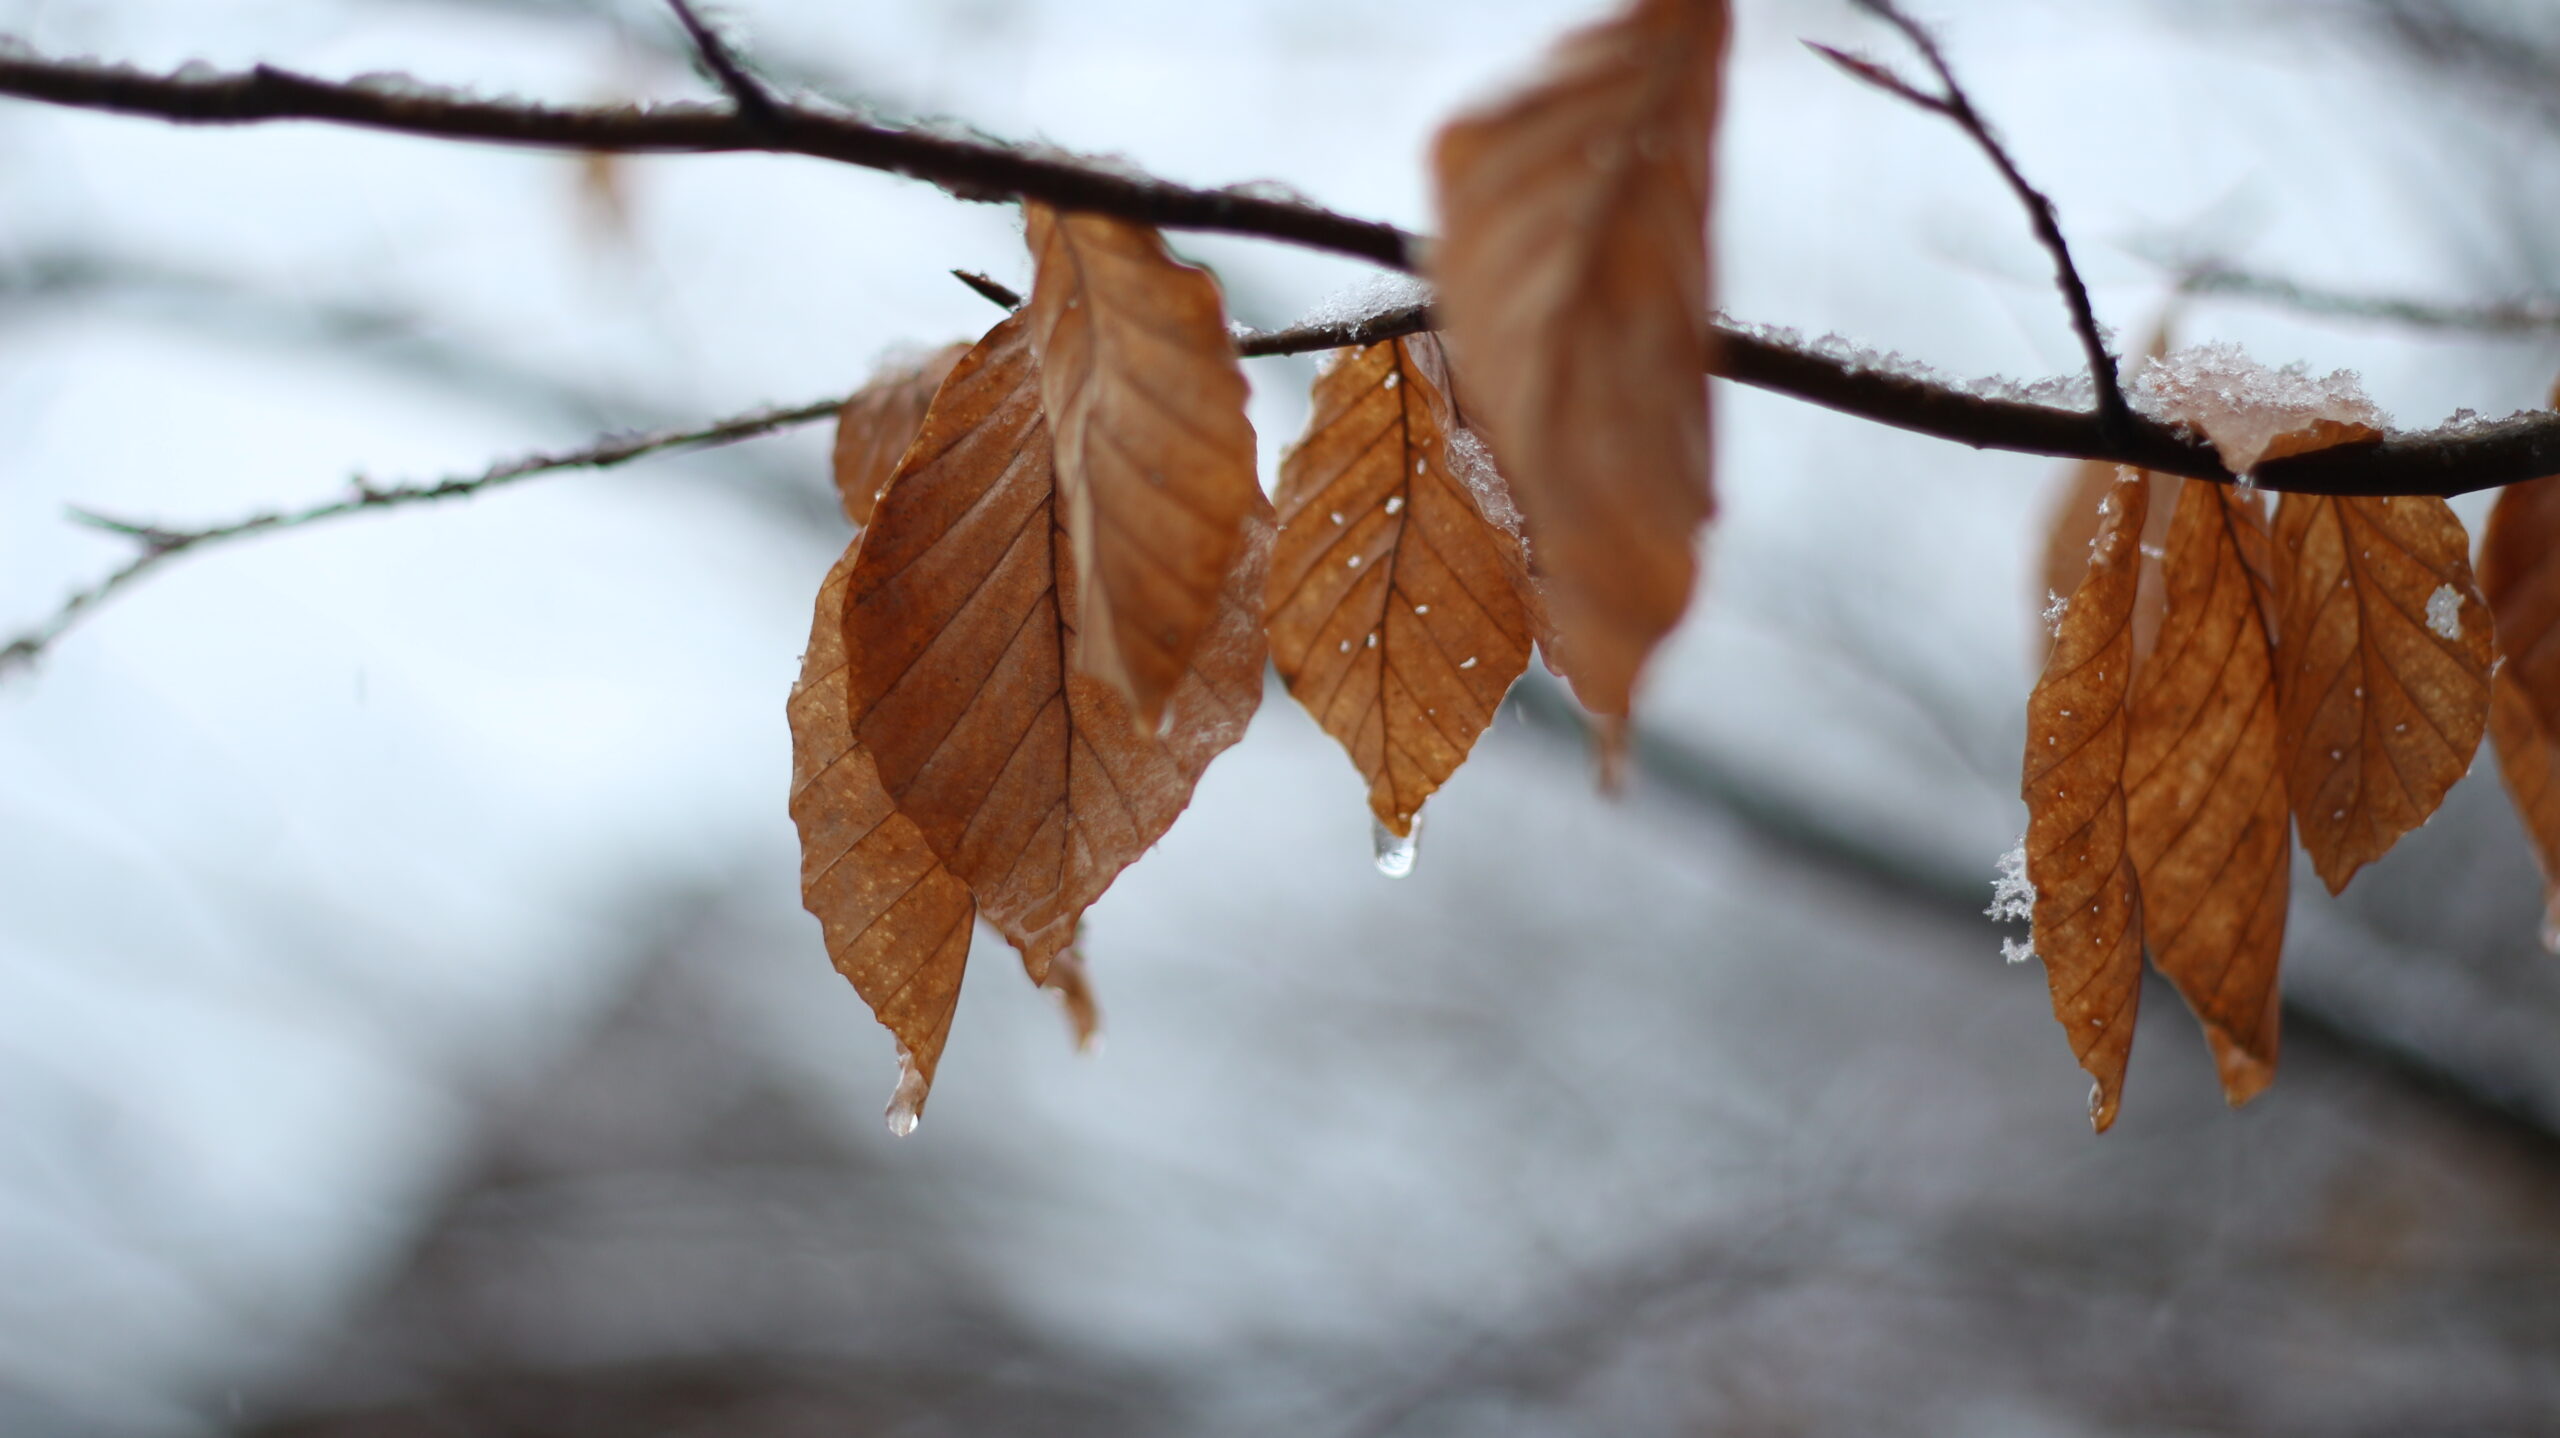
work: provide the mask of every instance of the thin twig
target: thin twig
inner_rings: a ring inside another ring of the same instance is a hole
[[[762,84],[748,71],[716,30],[698,14],[688,0],[667,0],[671,8],[706,68],[736,105],[740,117],[768,133],[778,129],[781,123],[780,106]]]
[[[1942,86],[1942,93],[1930,96],[1880,65],[1821,46],[1814,47],[1851,76],[1952,121],[1984,151],[2028,213],[2036,235],[2055,265],[2056,281],[2087,359],[2096,399],[2099,424],[2114,436],[2130,436],[2132,412],[2121,390],[2115,356],[2109,350],[2050,198],[2028,181],[1963,88],[1930,31],[1903,12],[1893,0],[1856,0],[1857,5],[1897,28],[1924,58]]]
[[[1023,304],[1023,297],[1009,287],[979,272],[955,268],[950,272],[965,285],[981,296],[1007,311],[1018,309]]]
[[[0,675],[32,665],[52,643],[118,593],[182,554],[256,535],[311,525],[367,511],[464,497],[539,475],[572,470],[610,468],[655,455],[727,445],[833,416],[844,402],[841,397],[791,408],[759,410],[690,429],[607,439],[573,452],[522,456],[469,476],[389,486],[358,480],[351,495],[293,510],[266,510],[196,529],[178,529],[72,508],[69,518],[134,540],[140,546],[137,555],[93,584],[70,594],[49,617],[0,645]]]
[[[2332,290],[2213,263],[2179,267],[2179,293],[2255,299],[2301,312],[2374,321],[2413,328],[2519,335],[2544,334],[2560,330],[2560,300],[2530,298],[2483,304],[2452,304]]]
[[[890,125],[805,102],[776,100],[773,123],[759,125],[733,108],[694,104],[575,107],[475,99],[419,84],[337,83],[264,66],[241,72],[169,75],[41,57],[22,50],[0,50],[0,94],[72,107],[207,125],[312,121],[462,141],[569,150],[638,153],[776,152],[805,155],[926,180],[965,200],[989,202],[1035,199],[1062,208],[1110,214],[1160,227],[1248,234],[1350,255],[1409,272],[1416,264],[1414,237],[1394,226],[1242,189],[1206,189],[1176,184],[1046,151],[931,129]]]

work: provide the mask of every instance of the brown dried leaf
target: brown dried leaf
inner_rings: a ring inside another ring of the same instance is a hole
[[[1265,654],[1259,615],[1271,545],[1270,510],[1255,490],[1210,620],[1166,700],[1164,732],[1139,727],[1114,688],[1074,668],[1079,570],[1054,474],[1029,314],[1000,322],[954,370],[880,505],[849,580],[844,611],[857,730],[895,803],[975,896],[984,917],[1021,950],[1032,977],[1055,987],[1076,982],[1069,950],[1082,912],[1173,823],[1210,759],[1240,737],[1259,700]]]
[[[2191,479],[2178,496],[2161,567],[2165,597],[2157,650],[2139,665],[2132,694],[2125,778],[2129,843],[2141,885],[2146,935],[2155,962],[2202,1022],[2228,1100],[2236,1106],[2257,1095],[2273,1077],[2279,1033],[2278,972],[2289,892],[2291,847],[2272,653],[2273,554],[2258,494]]]
[[[884,364],[864,387],[849,397],[840,409],[833,451],[834,479],[846,517],[857,527],[868,524],[877,496],[921,427],[935,391],[970,345],[960,341],[916,359]]]
[[[2046,965],[2053,1006],[2081,1065],[2095,1080],[2090,1103],[2093,1126],[2102,1133],[2114,1121],[2138,1008],[2143,946],[2141,898],[2127,841],[2127,806],[2123,782],[2128,740],[2127,694],[2133,666],[2131,622],[2139,575],[2139,541],[2148,508],[2148,484],[2129,470],[2111,488],[2095,550],[2074,592],[2046,667],[2029,699],[2022,793],[2029,808],[2025,874],[2034,887],[2033,942]]]
[[[1709,355],[1706,237],[1713,139],[1727,26],[1723,0],[1638,0],[1620,16],[1565,38],[1540,78],[1512,97],[1453,122],[1439,135],[1433,160],[1444,235],[1433,257],[1439,308],[1474,401],[1486,412],[1549,590],[1566,670],[1586,708],[1625,716],[1640,667],[1684,611],[1696,579],[1695,536],[1713,510],[1708,395],[1702,373]]]
[[[2465,529],[2442,500],[2430,497],[2341,498],[2295,494],[2284,497],[2273,525],[2279,560],[2278,689],[2287,786],[2302,846],[2332,893],[2433,813],[2447,791],[2467,770],[2486,724],[2495,651],[2491,619],[2472,577]]]
[[[2546,944],[2560,937],[2560,749],[2560,613],[2560,479],[2547,478],[2508,486],[2494,503],[2482,540],[2478,579],[2493,614],[2498,643],[2509,659],[2496,675],[2489,724],[2504,780],[2546,878]]]
[[[1251,511],[1268,506],[1258,485],[1255,437],[1243,410],[1247,392],[1216,285],[1206,272],[1173,260],[1154,229],[1101,215],[1059,212],[1029,201],[1027,239],[1037,265],[1029,309],[1040,366],[1038,382],[1078,572],[1086,578],[1072,626],[1078,637],[1075,668],[1116,688],[1150,733],[1217,615]]]
[[[856,744],[848,690],[842,605],[856,556],[850,546],[822,583],[802,673],[786,707],[795,750],[790,810],[803,842],[803,904],[821,921],[830,958],[897,1040],[902,1073],[889,1110],[891,1125],[902,1133],[912,1126],[928,1095],[958,998],[976,909],[965,886],[941,865],[917,828],[894,809],[870,758]]]
[[[2074,468],[2068,489],[2051,518],[2043,570],[2043,607],[2071,594],[2087,570],[2091,551],[2101,524],[2100,507],[2116,479],[2118,466],[2102,461],[2085,461]],[[2159,556],[2164,553],[2179,480],[2174,476],[2150,473],[2149,516],[2139,542],[2143,556],[2133,622],[2136,661],[2151,653],[2160,629],[2166,595]]]
[[[1528,662],[1532,631],[1515,583],[1527,581],[1517,533],[1489,520],[1476,493],[1453,471],[1455,420],[1438,343],[1419,334],[1346,352],[1315,382],[1308,431],[1283,460],[1266,623],[1275,664],[1293,694],[1349,754],[1370,785],[1371,811],[1394,834],[1408,835],[1423,803],[1455,772]]]

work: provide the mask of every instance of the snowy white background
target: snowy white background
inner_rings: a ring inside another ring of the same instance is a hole
[[[1982,880],[2022,825],[2013,756],[2033,645],[2030,566],[2059,465],[1963,450],[1719,386],[1720,524],[1696,614],[1658,666],[1648,713],[1710,771],[1599,799],[1574,748],[1509,718],[1435,808],[1416,878],[1380,881],[1350,767],[1279,697],[1090,926],[1108,1048],[1080,1059],[999,944],[985,940],[929,1117],[904,1144],[878,1131],[891,1053],[797,909],[782,703],[840,527],[821,489],[822,432],[364,519],[181,561],[0,688],[0,1433],[216,1432],[295,1383],[444,1197],[491,1103],[542,1085],[656,951],[692,946],[726,1025],[873,1167],[882,1225],[921,1204],[1000,1309],[1111,1364],[1165,1375],[1228,1431],[1327,1431],[1379,1410],[1416,1431],[1641,1430],[1714,1416],[1974,1432],[2325,1431],[2392,1395],[2499,1416],[2552,1399],[2553,1168],[2536,1143],[2415,1093],[2371,1052],[2401,1051],[2547,1121],[2560,1116],[2530,872],[2484,784],[2372,880],[2362,908],[2297,902],[2292,982],[2355,1041],[2299,1043],[2274,1094],[2228,1116],[2175,1000],[2156,990],[2118,1133],[2095,1143],[2037,971],[2000,966],[1997,931],[1917,892]],[[0,117],[0,626],[32,620],[123,553],[63,506],[189,522],[649,426],[842,392],[894,348],[976,334],[992,316],[946,269],[1025,274],[1012,212],[813,160],[708,156],[627,162],[628,234],[602,224],[574,160],[310,127],[188,131],[6,103]],[[2145,246],[2191,249],[2360,289],[2501,298],[2560,280],[2533,195],[2560,193],[2548,120],[2412,75],[2315,10],[2262,24],[2216,5],[1940,5],[1952,57],[2078,239],[2104,317],[2137,345],[2167,301]],[[1210,184],[1278,179],[1342,210],[1429,228],[1421,158],[1433,125],[1597,5],[737,0],[724,18],[781,77]],[[1902,54],[1842,4],[1741,5],[1717,228],[1726,309],[1977,373],[2066,374],[2078,356],[2015,203],[1954,131],[1829,73],[1798,37]],[[563,101],[704,93],[646,0],[4,0],[0,27],[51,53],[418,77]],[[2539,403],[2560,344],[2420,337],[2199,302],[2180,335],[2360,372],[2403,424]],[[2525,1275],[2521,1307],[2456,1303],[2412,1337],[2387,1308],[2334,1307],[2323,1255],[2360,1241],[2380,1200],[2411,1292],[2490,1266]],[[1182,235],[1251,324],[1284,324],[1365,277],[1359,265],[1277,246]],[[677,1290],[561,1363],[697,1341],[703,1295]],[[1311,360],[1252,362],[1265,456],[1296,433]],[[1818,837],[1794,848],[1698,799],[1702,783],[1797,813]],[[1609,1329],[1534,1391],[1515,1383],[1564,1320]],[[2124,1375],[2158,1367],[2218,1394],[2211,1425]],[[1886,856],[1902,887],[1838,870],[1836,835]],[[1503,1405],[1396,1395],[1496,1373]],[[841,1253],[846,1305],[886,1281]]]

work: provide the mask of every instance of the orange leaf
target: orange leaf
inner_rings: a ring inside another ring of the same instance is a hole
[[[795,750],[790,810],[801,835],[803,904],[821,921],[830,958],[897,1041],[902,1072],[888,1115],[899,1133],[912,1127],[927,1097],[954,1013],[972,934],[975,907],[965,886],[942,867],[916,827],[894,809],[869,756],[856,745],[848,691],[842,605],[856,556],[851,546],[823,581],[801,676],[786,706]]]
[[[1029,310],[1040,364],[1038,383],[1078,573],[1085,576],[1072,626],[1078,639],[1074,668],[1114,687],[1150,733],[1217,615],[1252,509],[1268,507],[1259,487],[1254,433],[1244,411],[1246,385],[1234,355],[1217,285],[1205,272],[1172,259],[1154,229],[1105,216],[1059,212],[1029,201],[1027,239],[1037,264]]]
[[[2560,742],[2560,479],[2545,478],[2506,487],[2492,508],[2481,544],[2479,580],[2493,614],[2498,643],[2509,657],[2495,680],[2489,725],[2503,777],[2546,878],[2546,945],[2560,939],[2560,753],[2553,747]]]
[[[2074,467],[2067,491],[2051,517],[2044,560],[2042,604],[2049,605],[2073,592],[2085,572],[2101,524],[2100,507],[2115,482],[2118,466],[2104,461],[2086,461]],[[2152,652],[2161,624],[2165,595],[2158,556],[2164,552],[2179,481],[2175,476],[2149,474],[2148,518],[2140,542],[2143,556],[2133,622],[2136,661]]]
[[[954,370],[880,504],[849,579],[844,612],[857,731],[899,808],[974,895],[985,918],[1021,950],[1031,976],[1056,988],[1076,979],[1068,951],[1083,911],[1173,823],[1210,759],[1240,737],[1260,697],[1265,652],[1259,615],[1272,538],[1269,510],[1256,490],[1240,521],[1236,557],[1191,659],[1166,698],[1164,732],[1138,726],[1115,689],[1073,667],[1080,573],[1053,469],[1029,314],[1001,321]]]
[[[1517,533],[1488,519],[1481,499],[1453,469],[1455,419],[1438,342],[1423,334],[1345,352],[1315,382],[1308,431],[1282,462],[1267,622],[1275,665],[1292,693],[1345,749],[1368,782],[1376,821],[1398,836],[1409,835],[1423,803],[1458,767],[1529,660],[1529,618],[1514,585],[1527,579]]]
[[[1444,235],[1433,258],[1440,310],[1473,399],[1484,408],[1549,589],[1566,671],[1584,704],[1600,715],[1626,715],[1639,669],[1686,608],[1696,577],[1695,536],[1711,512],[1706,244],[1713,139],[1727,26],[1723,0],[1639,0],[1620,16],[1566,38],[1529,88],[1446,127],[1433,156]]]
[[[833,451],[834,480],[847,518],[858,527],[868,523],[876,498],[922,424],[935,391],[970,345],[955,343],[914,360],[884,365],[864,387],[849,397],[840,409]]]
[[[2197,1014],[2216,1059],[2227,1099],[2236,1106],[2260,1092],[2273,1077],[2278,1038],[2277,979],[2289,891],[2291,852],[2270,627],[2274,602],[2271,546],[2258,494],[2190,479],[2178,495],[2161,568],[2165,598],[2157,649],[2139,668],[2132,693],[2125,769],[2129,842],[2141,886],[2146,934],[2155,962]]]
[[[2025,872],[2033,888],[2033,944],[2046,965],[2053,1006],[2082,1067],[2092,1076],[2091,1118],[2101,1132],[2114,1122],[2138,1007],[2143,947],[2141,898],[2127,842],[2127,806],[2123,782],[2128,740],[2127,693],[2133,665],[2132,616],[2139,578],[2139,541],[2148,509],[2148,485],[2137,472],[2125,471],[2112,487],[2088,568],[2075,588],[2045,669],[2029,698],[2022,792],[2029,809]]]
[[[2486,723],[2495,647],[2490,617],[2472,577],[2464,527],[2442,500],[2429,497],[2341,498],[2292,494],[2280,504],[2273,529],[2280,558],[2277,679],[2288,791],[2302,845],[2332,893],[2435,811],[2447,790],[2467,771]]]

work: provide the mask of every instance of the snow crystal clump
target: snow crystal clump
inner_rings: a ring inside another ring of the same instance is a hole
[[[1429,303],[1431,295],[1428,285],[1414,276],[1388,272],[1373,275],[1329,295],[1300,321],[1302,326],[1351,324],[1393,311]]]
[[[1852,374],[1873,374],[1936,386],[1976,397],[2082,411],[2094,405],[2094,388],[2086,373],[2024,382],[1997,375],[1972,379],[1958,378],[1924,362],[1831,332],[1811,341],[1791,327],[1740,321],[1720,313],[1712,317],[1718,326],[1731,333],[1822,359]]]
[[[1473,432],[1460,429],[1449,433],[1445,450],[1450,471],[1469,489],[1483,517],[1526,548],[1523,519],[1494,464],[1489,448]]]
[[[2036,890],[2027,873],[2023,834],[2015,847],[1998,858],[1992,901],[1985,913],[1997,922],[2032,921]],[[2026,941],[2004,938],[2001,951],[2008,963],[2021,963],[2035,956],[2032,932]]]
[[[2302,363],[2274,370],[2249,357],[2237,345],[2221,342],[2183,349],[2142,363],[2126,388],[2129,401],[2143,414],[2197,431],[2213,444],[2227,467],[2244,476],[2264,458],[2359,438],[2355,430],[2387,430],[2390,420],[2364,393],[2359,375],[2342,369],[2315,378]],[[2323,422],[2336,432],[2319,436]]]
[[[2426,607],[2427,623],[2429,630],[2444,640],[2458,642],[2463,636],[2460,614],[2461,599],[2458,591],[2449,583],[2437,587],[2429,597]]]
[[[2042,611],[2042,618],[2051,635],[2058,638],[2070,601],[2069,597],[2048,589],[2047,602]]]

